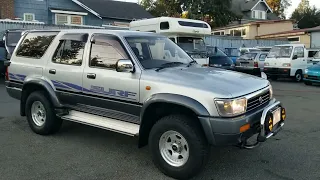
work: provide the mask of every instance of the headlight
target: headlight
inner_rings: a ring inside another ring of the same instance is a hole
[[[247,99],[245,98],[240,98],[242,99],[226,100],[215,100],[216,105],[218,109],[218,111],[221,116],[228,117],[235,116],[246,112],[247,104]]]
[[[285,67],[290,67],[292,65],[289,63],[283,63],[282,66]]]
[[[308,69],[305,69],[305,74],[309,73],[308,72]]]
[[[269,86],[270,98],[271,100],[273,97],[273,88],[271,84],[269,82]]]

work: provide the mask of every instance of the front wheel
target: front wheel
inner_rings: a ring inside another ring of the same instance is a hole
[[[186,179],[190,178],[194,176],[200,172],[204,166],[208,157],[209,147],[203,132],[200,126],[196,122],[195,124],[196,119],[192,119],[188,117],[179,115],[170,115],[159,120],[153,127],[150,133],[149,140],[149,144],[155,165],[165,174],[171,177],[178,179]]]
[[[298,70],[295,75],[295,81],[297,82],[301,82],[303,79],[302,71]]]

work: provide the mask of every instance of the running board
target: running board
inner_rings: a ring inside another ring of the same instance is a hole
[[[140,126],[136,124],[126,122],[114,119],[99,116],[81,112],[77,111],[70,111],[69,114],[61,117],[64,120],[71,121],[95,127],[112,131],[131,136],[138,136]]]

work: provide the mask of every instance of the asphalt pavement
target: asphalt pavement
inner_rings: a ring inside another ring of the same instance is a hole
[[[0,86],[0,179],[9,180],[27,180],[42,179],[67,180],[115,179],[119,180],[130,179],[144,179],[148,180],[155,179],[170,179],[157,170],[152,162],[148,147],[137,149],[137,139],[123,135],[69,122],[65,122],[60,132],[51,136],[42,136],[34,134],[29,128],[25,119],[19,116],[19,102],[7,96],[3,83]],[[277,136],[270,139],[259,147],[252,150],[244,150],[234,147],[212,148],[210,160],[202,173],[194,179],[213,180],[250,180],[254,179],[265,180],[320,180],[320,105],[320,86],[306,86],[302,83],[298,83],[287,81],[280,82],[272,82],[276,98],[282,101],[287,109],[288,117],[284,128]]]

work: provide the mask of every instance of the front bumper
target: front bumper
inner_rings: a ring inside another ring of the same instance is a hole
[[[290,77],[290,70],[291,72],[290,68],[279,68],[265,67],[263,70],[266,75],[269,76],[285,77]]]
[[[305,74],[303,80],[306,81],[317,83],[320,83],[320,75],[316,74],[311,74],[313,75],[307,74]]]
[[[244,142],[255,134],[259,134],[257,140],[260,142],[264,142],[269,138],[277,134],[281,129],[284,124],[285,116],[285,111],[280,102],[273,100],[268,104],[263,107],[256,109],[252,112],[242,116],[235,118],[200,118],[202,125],[206,125],[211,128],[204,131],[210,144],[217,146],[237,145]],[[269,120],[271,115],[274,110],[280,108],[281,108],[281,113],[284,111],[284,116],[281,115],[281,121],[274,126],[270,132],[267,119]],[[242,132],[241,132],[240,128],[249,124],[250,128]]]

